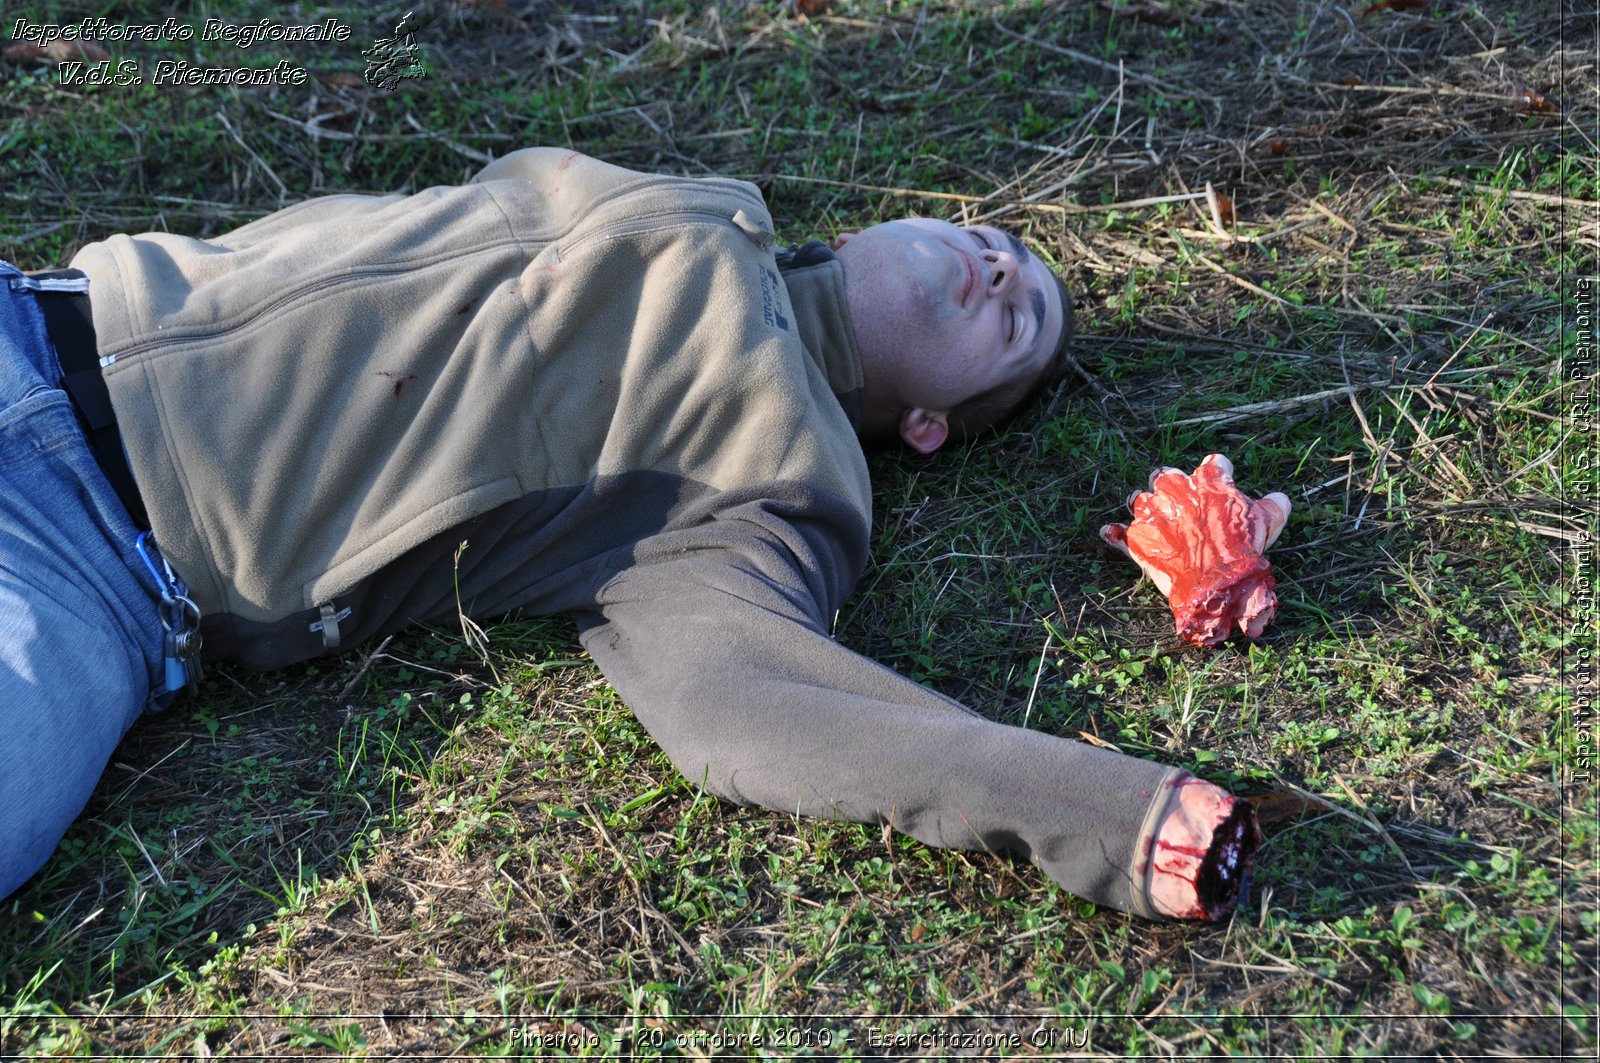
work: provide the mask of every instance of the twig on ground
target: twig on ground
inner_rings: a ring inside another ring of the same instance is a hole
[[[1210,270],[1221,275],[1245,290],[1267,299],[1280,309],[1286,311],[1293,306],[1288,301],[1233,273],[1204,254],[1197,254],[1196,259]]]
[[[393,639],[392,635],[384,638],[376,648],[365,656],[355,673],[342,689],[335,701],[342,703],[346,699],[365,676],[376,658],[381,655]]]
[[[1369,827],[1381,837],[1400,860],[1412,878],[1416,878],[1416,873],[1402,849],[1385,828],[1372,816],[1365,803],[1349,786],[1339,774],[1335,773],[1332,777],[1336,783],[1356,805],[1361,810],[1359,815],[1335,805],[1329,805],[1336,811]]]
[[[1027,727],[1047,656],[1051,644],[1052,636],[1048,631],[1041,651],[1034,679],[1026,705],[1022,725],[1023,729]]]
[[[1204,195],[1208,210],[1208,216],[1213,232],[1220,238],[1228,242],[1234,242],[1234,236],[1224,224],[1219,198],[1212,182],[1206,181],[1204,188]]]
[[[168,888],[168,883],[159,869],[155,864],[141,838],[137,829],[130,824],[129,833],[163,889]]]
[[[1282,399],[1244,404],[1220,411],[1177,420],[1170,422],[1173,426],[1181,426],[1232,421],[1245,417],[1280,413],[1294,408],[1348,395],[1348,387],[1334,388]]]
[[[781,173],[769,175],[774,179],[798,182],[908,198],[926,198],[960,203],[987,204],[992,202],[991,197],[890,186]],[[1202,199],[1203,193],[1151,197],[1112,203],[1089,205],[1016,202],[1003,205],[1011,210],[1041,210],[1065,214],[1084,214],[1137,209],[1168,203]],[[749,180],[760,175],[745,175]]]
[[[1600,202],[1518,189],[1505,189],[1483,184],[1440,175],[1405,175],[1405,182],[1431,182],[1478,193],[1545,205],[1579,208],[1600,211]]]
[[[222,125],[232,138],[252,159],[278,188],[278,203],[280,207],[286,203],[289,195],[287,187],[269,163],[252,147],[245,141],[229,120],[223,111],[217,110],[213,115]]]
[[[996,13],[991,19],[996,28],[1004,34],[1033,47],[1123,76],[1123,66],[1121,62],[1114,64],[1077,50],[1068,48],[1016,32],[1005,25]],[[1191,86],[1186,88],[1174,85],[1155,77],[1137,72],[1128,72],[1125,76],[1149,85],[1182,100],[1204,99],[1220,111],[1222,107],[1220,98]]]

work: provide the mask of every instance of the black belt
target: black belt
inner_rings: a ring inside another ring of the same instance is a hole
[[[47,330],[64,374],[60,386],[68,395],[87,438],[95,460],[134,521],[142,530],[151,527],[125,454],[108,390],[101,373],[88,295],[81,292],[40,291],[37,295]],[[34,279],[83,276],[77,269],[31,274]]]

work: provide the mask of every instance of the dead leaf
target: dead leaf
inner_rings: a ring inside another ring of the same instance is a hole
[[[796,0],[796,11],[799,16],[813,17],[826,14],[831,5],[832,0]]]
[[[91,40],[54,40],[45,46],[45,54],[57,62],[74,62],[84,58],[89,62],[98,62],[102,59],[110,59],[110,53],[102,48]]]
[[[1334,806],[1314,796],[1285,790],[1279,790],[1262,794],[1248,795],[1243,798],[1254,809],[1258,823],[1264,831],[1273,831],[1284,825],[1302,820],[1307,817],[1335,811]]]
[[[366,85],[364,78],[357,74],[348,72],[335,72],[321,76],[319,80],[325,85],[336,88],[359,88]]]
[[[1120,752],[1120,748],[1112,743],[1104,740],[1095,735],[1080,730],[1077,735],[1080,739],[1089,744],[1097,747]]]
[[[919,923],[913,927],[910,934],[911,940],[915,943],[919,943],[923,941],[926,933],[926,925]]]
[[[1423,11],[1426,7],[1429,0],[1378,0],[1363,11],[1363,17],[1369,16],[1380,10],[1401,11]]]
[[[1235,220],[1234,204],[1230,198],[1220,191],[1215,191],[1214,194],[1217,217],[1220,224],[1224,226],[1232,225]]]
[[[97,43],[90,41],[72,41],[58,40],[49,42],[45,47],[46,55],[52,60],[58,62],[66,62],[82,60],[96,62],[110,59],[110,53]]]
[[[1269,149],[1273,155],[1283,155],[1287,153],[1288,147],[1286,140],[1282,138],[1275,138],[1269,142]]]
[[[1524,84],[1519,83],[1510,95],[1518,101],[1514,109],[1521,113],[1556,114],[1561,113],[1560,107],[1552,102],[1542,93],[1531,88]]]
[[[53,40],[42,47],[31,43],[13,45],[4,49],[2,54],[8,59],[19,61],[46,59],[57,63],[79,61],[96,62],[109,59],[111,54],[94,41],[74,40]]]

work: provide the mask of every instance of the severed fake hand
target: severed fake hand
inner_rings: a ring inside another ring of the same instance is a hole
[[[1213,453],[1203,460],[1192,476],[1169,466],[1152,472],[1149,491],[1134,492],[1128,503],[1135,517],[1130,525],[1108,524],[1099,529],[1103,541],[1129,555],[1168,598],[1180,636],[1197,645],[1212,646],[1225,640],[1235,626],[1249,638],[1258,638],[1276,612],[1275,581],[1264,552],[1282,532],[1292,505],[1282,492],[1251,500],[1233,484],[1233,467],[1227,458]]]

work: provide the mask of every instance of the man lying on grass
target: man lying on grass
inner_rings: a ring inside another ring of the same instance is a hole
[[[919,219],[887,223],[823,244],[778,248],[759,192],[741,181],[641,175],[560,149],[528,149],[495,161],[466,185],[384,197],[344,195],[306,201],[220,237],[118,236],[83,248],[65,273],[8,276],[0,339],[0,892],[8,895],[43,864],[86,801],[114,746],[138,715],[163,708],[198,671],[198,634],[208,657],[275,669],[408,625],[523,610],[574,615],[586,650],[686,778],[725,799],[796,813],[888,824],[930,845],[1008,851],[1032,861],[1074,894],[1145,916],[1217,918],[1234,905],[1257,838],[1249,808],[1187,772],[988,720],[838,645],[828,625],[867,561],[870,493],[861,440],[893,435],[924,454],[996,422],[1059,372],[1071,330],[1066,290],[1041,261],[1000,230]]]

